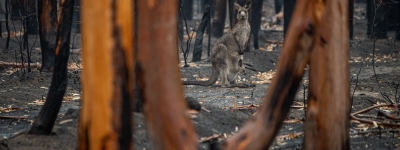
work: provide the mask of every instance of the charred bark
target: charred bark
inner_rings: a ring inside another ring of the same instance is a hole
[[[291,20],[293,13],[293,11],[295,7],[297,0],[284,0],[284,37],[286,37]]]
[[[216,2],[214,14],[212,22],[212,36],[219,38],[220,37],[223,35],[224,28],[225,24],[226,10],[226,0],[216,0]]]
[[[349,20],[348,19],[349,26],[349,38],[352,39],[353,39],[353,28],[354,24],[353,26],[354,22],[354,0],[349,0],[349,6],[348,4],[349,11],[348,9],[349,13],[349,16],[348,14]]]
[[[274,0],[275,8],[275,12],[277,15],[280,11],[281,13],[282,5],[283,5],[282,2],[284,0]]]
[[[205,28],[207,28],[207,31],[206,31],[208,34],[208,47],[207,56],[210,57],[211,49],[211,36],[212,22],[211,23],[213,10],[212,7],[213,9],[212,5],[213,7],[213,0],[209,0],[210,9],[210,13],[208,23],[209,25]]]
[[[8,49],[9,48],[10,36],[9,22],[11,9],[10,6],[10,0],[6,0],[5,3],[5,11],[6,9],[5,16],[5,20],[6,18],[5,25],[7,33],[7,37],[5,50],[6,49]]]
[[[181,41],[183,38],[184,31],[183,24],[183,18],[181,13],[180,12],[182,11],[178,11],[177,15],[178,13],[178,37]],[[178,2],[178,9],[182,9],[181,2],[182,0]],[[184,43],[179,43],[182,44]]]
[[[182,0],[182,9],[185,16],[186,20],[192,20],[193,18],[193,0]]]
[[[251,30],[253,37],[253,45],[254,49],[259,49],[258,36],[258,35],[260,28],[261,22],[262,10],[263,0],[254,0],[252,1],[251,14]]]
[[[54,63],[56,44],[56,34],[58,20],[57,13],[57,0],[38,0],[38,5],[39,27],[39,34],[42,56],[42,66],[41,71],[44,72],[52,71],[54,67]]]
[[[51,133],[54,124],[61,106],[63,97],[65,93],[68,83],[67,69],[68,61],[70,50],[70,39],[72,22],[73,4],[73,0],[65,0],[60,18],[61,22],[58,27],[57,41],[58,45],[57,44],[56,52],[55,67],[49,91],[47,96],[46,101],[41,110],[39,114],[35,120],[28,134],[43,134],[47,135]]]
[[[210,17],[210,5],[205,5],[203,16],[200,24],[197,30],[196,34],[196,38],[194,47],[193,54],[192,62],[196,62],[201,60],[203,45],[202,46],[203,39],[203,35],[206,28],[209,22]]]
[[[29,48],[28,34],[29,32],[28,24],[28,20],[25,20],[29,18],[27,18],[21,23],[23,23],[23,27],[25,31],[23,35],[24,41],[23,39],[24,43],[24,47],[26,50],[27,55],[27,59],[28,69],[27,67],[28,72],[31,72],[30,61],[31,63],[31,58]]]
[[[232,29],[234,25],[233,19],[234,20],[236,18],[235,15],[235,11],[236,11],[234,7],[234,2],[237,0],[228,0],[228,6],[229,14],[229,18],[230,28]]]
[[[368,23],[367,34],[373,39],[386,39],[387,37],[387,32],[388,22],[387,13],[389,12],[389,8],[387,4],[386,5],[387,0],[368,0],[367,3],[367,13]]]
[[[36,8],[37,4],[37,0],[24,0],[25,12],[27,29],[27,33],[35,35],[39,33],[39,29],[38,24],[37,15],[36,11],[37,12]]]
[[[134,88],[133,41],[133,20],[133,5],[131,0],[119,0],[121,1],[109,0],[100,1],[92,0],[83,0],[82,3],[82,23],[83,44],[83,50],[84,70],[82,75],[84,79],[82,88],[84,94],[78,134],[79,141],[78,145],[79,149],[132,149],[132,130],[131,101],[133,101],[134,92]],[[111,14],[109,15],[96,15],[98,14]],[[176,51],[174,48],[174,53],[176,56]],[[176,35],[177,31],[172,34]]]
[[[75,0],[74,5],[73,23],[73,25],[72,32],[79,33],[80,33],[80,27],[81,29],[80,22],[81,24],[80,20],[81,22],[80,15],[80,1],[82,0]]]

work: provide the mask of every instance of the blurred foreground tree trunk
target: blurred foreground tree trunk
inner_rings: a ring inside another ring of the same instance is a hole
[[[349,149],[349,134],[348,134],[350,106],[348,58],[349,53],[348,32],[348,0],[328,0],[324,1],[314,0],[298,0],[292,19],[286,38],[278,66],[276,74],[272,82],[262,106],[255,117],[245,124],[238,134],[231,138],[222,145],[224,149],[267,149],[272,143],[282,124],[288,113],[301,80],[304,72],[304,68],[308,62],[310,67],[309,78],[310,82],[309,87],[309,101],[307,110],[305,128],[305,149]]]
[[[54,65],[55,52],[56,44],[56,33],[58,21],[57,12],[57,0],[38,0],[38,4],[39,28],[39,35],[41,48],[42,58],[42,66],[41,71],[44,72],[53,71]]]
[[[65,2],[62,2],[63,6],[62,12],[60,15],[60,19],[61,23],[58,27],[57,44],[56,48],[55,57],[54,71],[50,87],[48,94],[46,98],[46,101],[42,107],[40,113],[36,118],[28,134],[45,134],[47,135],[51,133],[54,123],[57,118],[68,83],[67,69],[68,61],[70,50],[70,38],[72,22],[73,2],[75,0],[62,0]]]
[[[81,14],[82,18],[83,50],[84,69],[82,74],[83,80],[83,98],[79,129],[79,149],[132,149],[132,128],[131,103],[133,100],[134,84],[133,75],[133,36],[132,32],[133,26],[133,3],[129,0],[122,0],[118,1],[112,0],[105,0],[101,1],[91,0],[82,0],[82,7]]]
[[[190,119],[186,114],[187,106],[184,100],[183,91],[179,70],[176,52],[178,48],[177,43],[177,9],[177,0],[168,1],[162,0],[146,1],[138,0],[135,7],[137,16],[136,20],[137,24],[135,35],[141,35],[134,39],[137,44],[135,51],[137,53],[136,70],[138,85],[142,94],[141,96],[143,103],[143,110],[146,120],[148,131],[154,145],[153,149],[197,149],[197,143],[195,131]]]

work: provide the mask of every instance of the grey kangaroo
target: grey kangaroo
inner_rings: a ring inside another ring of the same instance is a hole
[[[195,85],[210,86],[216,83],[219,75],[221,78],[221,87],[237,87],[244,88],[249,87],[255,85],[251,85],[243,83],[236,83],[236,78],[238,73],[241,72],[242,73],[246,71],[243,65],[243,57],[245,46],[250,34],[250,26],[248,22],[248,11],[251,5],[252,4],[247,4],[243,7],[236,3],[235,4],[235,9],[238,11],[237,16],[238,21],[233,28],[220,38],[214,46],[212,50],[210,58],[212,65],[212,72],[211,76],[208,81],[183,81],[183,85]]]

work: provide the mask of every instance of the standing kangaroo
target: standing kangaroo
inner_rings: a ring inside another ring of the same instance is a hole
[[[195,85],[210,86],[216,83],[219,74],[221,78],[221,87],[239,87],[244,88],[252,86],[244,83],[236,83],[236,79],[238,72],[244,72],[243,57],[245,46],[250,34],[250,26],[248,22],[248,10],[252,4],[247,4],[243,7],[236,3],[235,4],[235,9],[238,11],[237,16],[238,21],[233,28],[220,38],[215,45],[212,50],[210,59],[212,64],[212,72],[211,76],[208,81],[183,81],[183,85]]]

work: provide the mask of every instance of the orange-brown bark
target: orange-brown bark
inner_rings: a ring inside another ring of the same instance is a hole
[[[189,117],[185,114],[186,106],[184,99],[178,64],[178,55],[175,54],[178,50],[177,39],[177,13],[178,7],[176,0],[171,1],[159,0],[151,0],[145,1],[139,0],[136,4],[137,12],[137,27],[135,41],[137,41],[137,60],[136,65],[137,69],[137,77],[139,81],[138,85],[142,92],[143,107],[148,129],[154,145],[154,149],[197,149],[197,144],[195,131]]]
[[[346,2],[342,0],[339,2],[316,0],[299,0],[294,11],[288,33],[285,39],[284,45],[278,65],[276,76],[273,80],[266,97],[260,110],[255,117],[245,124],[239,133],[221,146],[226,149],[267,149],[272,142],[288,112],[304,72],[304,68],[311,56],[310,73],[310,89],[312,97],[308,106],[306,135],[305,146],[306,149],[333,149],[348,148],[348,130],[349,98],[347,53],[348,49],[347,22],[344,22],[347,15]],[[332,9],[337,7],[339,10]],[[337,121],[339,125],[335,126]],[[329,134],[333,134],[332,138]]]
[[[348,40],[349,36],[348,29],[348,1],[344,0],[334,1],[336,0],[327,0],[322,7],[321,22],[316,30],[316,34],[314,38],[315,43],[309,66],[309,93],[308,98],[309,102],[307,111],[305,127],[305,149],[349,149],[348,131],[350,110],[349,69],[348,63],[349,53],[349,47]]]
[[[82,73],[83,79],[83,98],[80,124],[79,131],[79,149],[131,149],[131,138],[132,134],[131,129],[131,112],[130,108],[133,97],[133,58],[132,21],[133,15],[132,1],[128,0],[112,1],[114,0],[86,0],[82,2],[82,19],[83,44],[83,53],[84,69]]]

